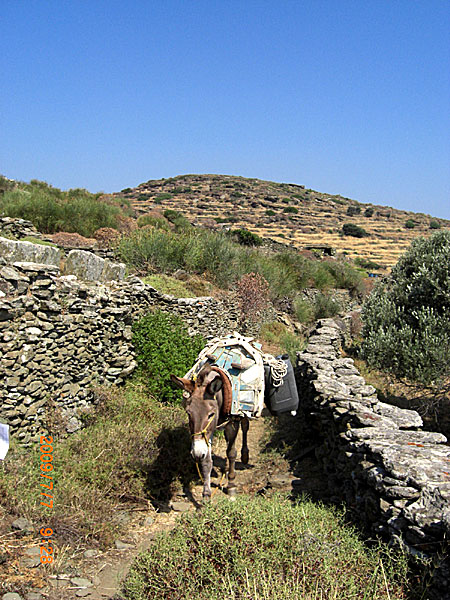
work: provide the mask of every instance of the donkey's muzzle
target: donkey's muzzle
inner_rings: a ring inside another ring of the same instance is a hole
[[[198,439],[194,439],[191,448],[191,455],[194,460],[199,461],[203,460],[208,457],[209,451],[209,446],[206,441],[202,438]]]

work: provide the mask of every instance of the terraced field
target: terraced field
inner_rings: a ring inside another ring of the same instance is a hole
[[[328,246],[350,257],[374,261],[386,269],[393,265],[415,237],[431,235],[436,227],[450,228],[450,221],[432,217],[426,214],[403,211],[380,205],[362,204],[354,200],[337,195],[324,194],[295,184],[288,184],[224,175],[181,175],[170,179],[152,180],[141,184],[134,189],[128,188],[114,195],[129,199],[138,215],[169,209],[178,210],[196,225],[219,229],[225,227],[244,227],[264,238],[270,238],[277,242],[303,249],[313,246]],[[342,234],[342,226],[348,222],[364,229],[367,235],[360,238]]]

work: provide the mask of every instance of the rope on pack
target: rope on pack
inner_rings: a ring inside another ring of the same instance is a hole
[[[263,354],[263,363],[270,366],[272,383],[273,387],[279,387],[283,384],[283,380],[287,373],[288,368],[286,363],[282,360],[276,358],[269,354]]]

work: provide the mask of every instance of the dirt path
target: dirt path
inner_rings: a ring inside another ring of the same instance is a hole
[[[120,589],[120,581],[125,577],[134,558],[150,546],[154,538],[159,532],[169,530],[174,527],[178,518],[181,513],[198,509],[201,501],[202,485],[196,485],[190,490],[185,490],[174,496],[170,503],[155,510],[152,506],[147,510],[124,515],[126,523],[121,540],[116,541],[116,548],[91,556],[96,551],[92,550],[75,557],[68,557],[64,565],[61,560],[57,574],[51,578],[49,586],[39,591],[43,598],[50,600],[72,600],[83,597],[93,600],[111,599]],[[239,493],[269,495],[277,491],[286,492],[306,492],[313,496],[321,492],[324,482],[311,452],[307,450],[299,463],[294,463],[293,470],[279,451],[274,450],[270,451],[264,450],[264,442],[268,435],[270,421],[261,418],[251,423],[248,440],[250,460],[248,465],[244,465],[238,460],[236,481]],[[214,455],[214,467],[212,476],[213,502],[225,494],[218,486],[222,478],[221,470],[225,467],[226,443],[223,437],[215,440],[213,451]],[[241,442],[238,438],[238,459],[240,458]]]

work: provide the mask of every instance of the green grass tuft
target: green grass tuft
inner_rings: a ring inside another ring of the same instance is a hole
[[[121,594],[125,600],[148,600],[156,598],[171,600],[218,600],[229,599],[278,600],[340,598],[348,600],[403,599],[407,569],[405,559],[381,547],[368,549],[349,526],[344,525],[341,513],[307,501],[293,504],[280,495],[271,499],[243,497],[232,503],[226,498],[204,507],[201,512],[184,516],[175,529],[156,538],[151,548],[136,559],[124,583]],[[400,581],[395,581],[396,572]]]
[[[49,241],[36,238],[32,236],[27,236],[22,238],[21,237],[20,241],[27,241],[36,244],[40,245],[44,245],[53,247],[57,247],[57,245]]]
[[[56,439],[55,427],[50,428],[50,433],[54,435],[52,471],[55,501],[52,509],[40,506],[40,484],[48,480],[41,478],[39,444],[27,449],[14,444],[0,470],[0,507],[12,513],[30,518],[38,529],[43,526],[53,528],[59,540],[95,540],[104,545],[111,544],[120,529],[115,516],[122,505],[125,509],[130,501],[147,503],[148,498],[167,500],[181,484],[188,485],[196,476],[192,460],[189,454],[190,440],[184,411],[180,407],[164,406],[143,392],[142,388],[131,383],[121,390],[110,388],[103,390],[94,414],[86,418],[88,427],[68,437]]]

